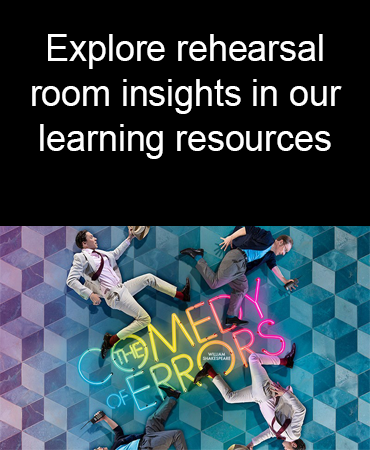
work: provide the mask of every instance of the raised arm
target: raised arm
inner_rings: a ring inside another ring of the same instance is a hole
[[[291,280],[287,280],[283,275],[278,267],[279,266],[275,266],[272,270],[272,271],[277,278],[284,284],[289,283],[287,282]]]
[[[129,232],[129,234],[127,238],[112,252],[115,259],[115,260],[119,259],[122,254],[127,250],[130,245],[132,240],[134,237],[133,233],[131,228],[128,228]]]
[[[124,436],[124,433],[122,428],[113,420],[106,415],[103,415],[105,416],[96,422],[97,423],[103,421],[105,421],[115,433],[115,441],[119,439]]]
[[[268,439],[275,437],[274,433],[272,432],[270,428],[268,428],[257,436],[253,438],[251,442],[252,446],[253,447],[249,447],[252,448],[255,446]]]
[[[116,422],[107,416],[105,415],[101,420],[105,421],[112,429],[113,430],[119,426]]]

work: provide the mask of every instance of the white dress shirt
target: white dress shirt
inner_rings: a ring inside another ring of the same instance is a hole
[[[280,399],[279,403],[283,403],[275,408],[272,399],[260,404],[260,409],[265,419],[269,425],[271,425],[273,417],[280,419],[275,421],[274,425],[274,429],[276,432],[282,427],[279,423],[283,424],[287,418],[291,418],[291,422],[287,429],[281,434],[288,442],[292,442],[300,438],[302,427],[306,412],[306,408],[302,404],[292,392],[291,390],[287,390]],[[251,440],[255,447],[260,443],[269,438],[275,437],[275,435],[270,428],[269,428]],[[284,411],[282,413],[282,406]]]
[[[95,251],[91,249],[84,250],[89,253],[93,259],[95,263],[97,271],[99,268],[101,263],[101,259],[100,255],[103,255],[104,264],[103,268],[99,277],[99,281],[103,292],[104,293],[116,286],[120,283],[120,280],[114,271],[109,261],[108,257],[103,254],[99,252],[99,248]],[[95,253],[98,252],[99,254]]]

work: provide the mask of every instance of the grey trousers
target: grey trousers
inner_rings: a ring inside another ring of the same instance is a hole
[[[196,267],[211,289],[216,289],[228,284],[232,289],[227,315],[238,316],[239,310],[245,295],[248,291],[248,281],[245,274],[246,270],[246,260],[242,250],[234,249],[227,253],[221,262],[217,272],[216,273],[211,269],[209,267],[203,257],[197,262]]]
[[[139,448],[140,449],[168,450],[171,445],[174,445],[176,450],[187,450],[187,447],[184,436],[181,430],[172,430],[164,431],[164,425],[170,413],[176,404],[175,398],[167,397],[157,410],[148,418],[145,430],[145,434],[141,441]]]

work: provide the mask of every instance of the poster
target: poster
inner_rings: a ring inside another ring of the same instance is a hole
[[[260,226],[276,239],[282,235],[289,235],[295,243],[288,253],[275,257],[278,266],[285,279],[299,279],[298,287],[290,292],[265,264],[247,274],[248,290],[242,302],[240,316],[249,323],[230,329],[224,327],[231,289],[226,285],[212,290],[200,274],[192,257],[179,253],[186,248],[204,249],[204,259],[215,272],[226,254],[219,244],[234,231],[234,226],[151,226],[147,235],[141,240],[134,238],[117,261],[123,282],[148,274],[160,278],[181,291],[190,278],[190,303],[172,297],[148,285],[133,296],[150,317],[150,323],[131,337],[117,342],[102,360],[100,353],[105,333],[115,334],[134,320],[119,309],[110,308],[104,298],[96,307],[90,299],[84,299],[65,284],[76,254],[82,251],[74,244],[77,233],[86,228],[97,240],[99,249],[112,252],[128,237],[127,226],[2,226],[0,240],[1,323],[0,332],[0,425],[2,450],[74,449],[85,450],[113,445],[114,434],[106,423],[87,423],[99,409],[121,426],[126,434],[143,434],[147,419],[161,404],[166,396],[157,386],[164,383],[179,391],[180,395],[165,425],[165,430],[181,430],[190,450],[210,450],[227,449],[234,444],[246,445],[268,427],[256,403],[227,403],[209,377],[202,379],[200,387],[191,381],[206,361],[210,363],[235,392],[252,384],[248,357],[252,352],[285,355],[295,342],[297,350],[292,370],[283,365],[265,366],[270,378],[284,387],[290,386],[306,410],[301,437],[308,449],[367,449],[370,442],[369,386],[370,226]],[[281,441],[272,438],[255,447],[263,449],[282,448]]]

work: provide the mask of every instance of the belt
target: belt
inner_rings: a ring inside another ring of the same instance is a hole
[[[110,289],[106,288],[101,289],[102,292],[104,296],[109,296],[109,295],[112,291],[112,290],[116,287],[120,288],[124,285],[122,283],[118,283],[116,286],[111,288]]]
[[[236,250],[239,250],[242,254],[243,255],[246,262],[247,262],[247,256],[245,252],[241,249],[237,247]]]

